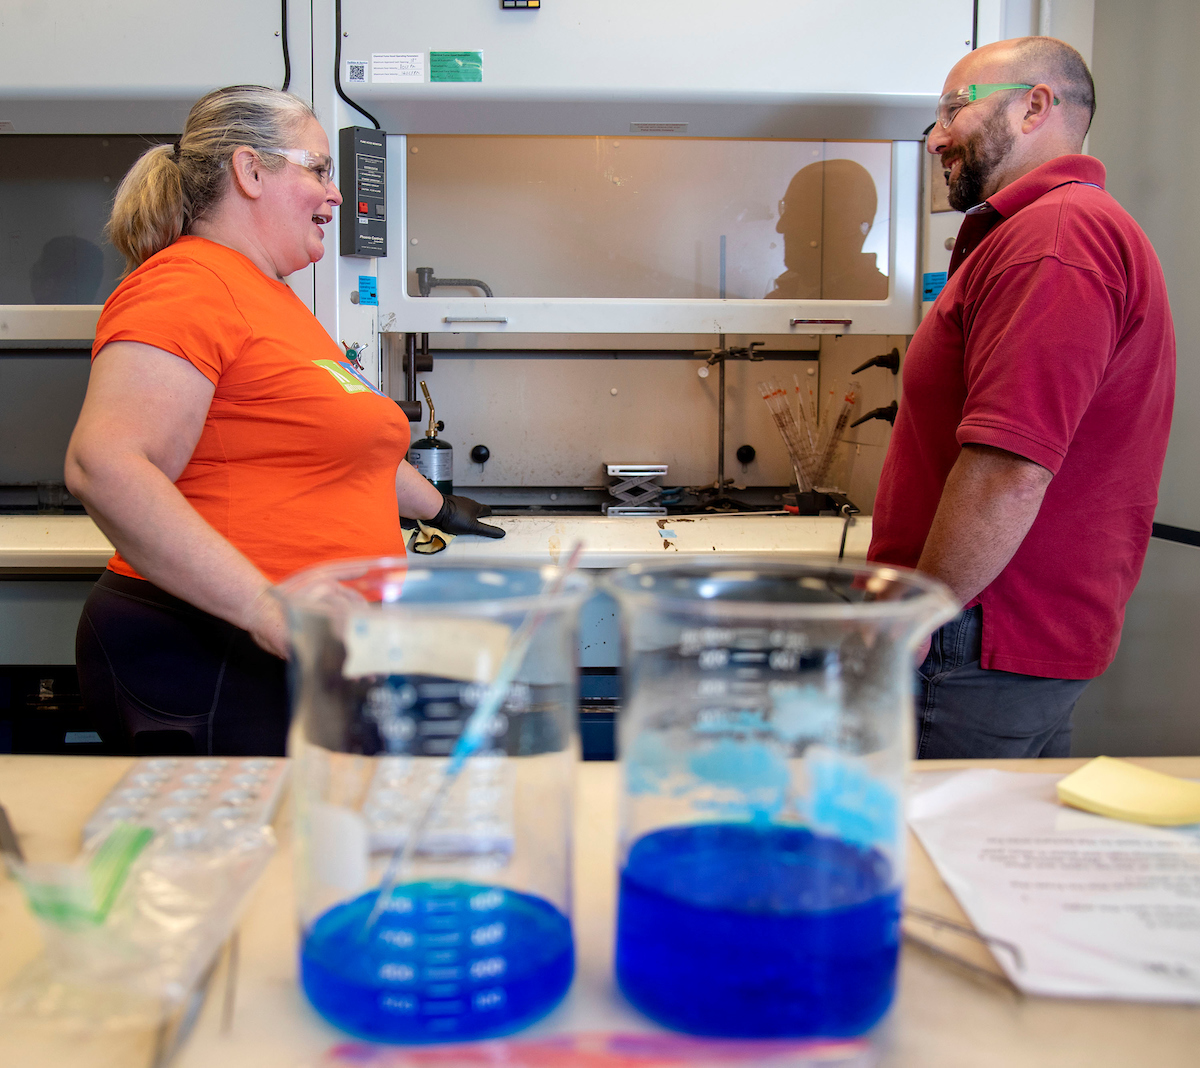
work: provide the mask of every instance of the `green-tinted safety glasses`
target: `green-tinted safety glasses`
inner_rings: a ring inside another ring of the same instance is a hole
[[[944,128],[949,128],[959,110],[969,104],[981,100],[994,93],[1005,90],[1029,90],[1035,87],[1031,84],[1017,83],[998,83],[994,84],[972,84],[960,89],[945,93],[939,100],[935,120]],[[1059,100],[1056,95],[1053,99],[1053,105],[1059,105]]]

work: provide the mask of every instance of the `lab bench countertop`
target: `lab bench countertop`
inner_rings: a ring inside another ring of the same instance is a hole
[[[1190,1068],[1200,1062],[1200,1007],[1022,997],[1000,979],[981,976],[906,942],[902,953],[896,1006],[880,1035],[882,1068]],[[286,805],[275,823],[281,846],[251,896],[240,926],[240,959],[231,1027],[222,1029],[223,976],[219,971],[194,1032],[173,1063],[180,1068],[298,1068],[320,1064],[323,1053],[347,1039],[322,1021],[306,1003],[296,981],[296,931],[291,871],[292,847],[289,811]],[[618,764],[590,763],[579,766],[575,827],[574,924],[577,947],[577,976],[565,1002],[524,1036],[586,1031],[648,1032],[656,1029],[628,1005],[614,988],[612,969],[616,889]],[[64,859],[75,853],[86,817],[130,765],[126,758],[0,756],[0,795],[30,860]],[[138,1032],[40,1037],[35,1027],[7,1021],[0,1033],[0,1064],[44,1068],[139,1068],[152,1062],[155,1036]],[[38,951],[38,934],[15,883],[0,876],[0,985],[6,984]],[[906,902],[962,923],[966,918],[912,835]],[[912,775],[985,765],[1009,770],[1067,773],[1083,760],[926,762],[913,766]],[[1200,777],[1200,758],[1162,758],[1136,761],[1179,776]]]
[[[504,540],[465,535],[454,540],[440,559],[485,559],[529,563],[557,563],[580,538],[585,544],[582,567],[607,568],[683,555],[722,553],[756,554],[777,552],[827,557],[837,556],[845,530],[845,556],[852,561],[865,559],[871,536],[871,517],[856,517],[846,529],[843,518],[778,514],[741,514],[656,517],[550,516],[503,516],[486,520],[507,530]],[[15,570],[103,568],[114,549],[88,516],[0,516],[0,570]]]
[[[0,569],[30,570],[35,569],[102,569],[113,554],[113,547],[89,516],[0,516]]]

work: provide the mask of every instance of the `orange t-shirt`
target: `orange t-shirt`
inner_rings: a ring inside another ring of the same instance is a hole
[[[96,331],[92,358],[109,342],[135,340],[185,358],[213,383],[215,392],[194,454],[175,484],[200,515],[274,581],[310,565],[341,558],[405,554],[395,491],[395,474],[409,444],[409,425],[398,406],[363,377],[285,283],[268,278],[244,255],[205,239],[187,236],[150,258],[121,283],[104,306]],[[113,572],[140,577],[118,553],[108,563]]]

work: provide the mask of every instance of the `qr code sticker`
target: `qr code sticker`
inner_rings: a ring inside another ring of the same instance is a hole
[[[366,61],[358,62],[351,61],[347,63],[347,81],[350,83],[365,83],[367,66]]]

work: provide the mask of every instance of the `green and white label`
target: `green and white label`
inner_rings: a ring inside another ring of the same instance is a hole
[[[482,51],[457,51],[455,52],[430,52],[430,82],[482,82]]]

